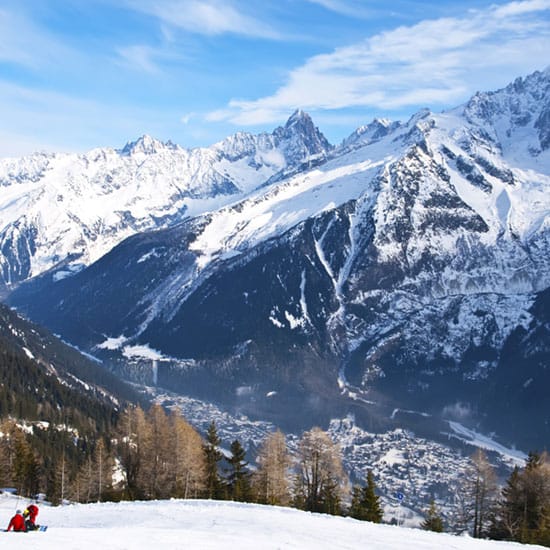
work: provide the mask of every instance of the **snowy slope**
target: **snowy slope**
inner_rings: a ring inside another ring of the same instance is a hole
[[[350,519],[302,512],[292,509],[214,501],[174,501],[166,501],[77,505],[54,508],[41,506],[37,522],[50,526],[45,533],[0,533],[1,548],[16,549],[29,545],[46,550],[63,548],[84,550],[101,548],[105,550],[130,548],[136,550],[194,548],[204,550],[237,547],[247,550],[289,549],[310,550],[328,549],[351,550],[366,548],[374,550],[439,550],[444,549],[465,550],[495,550],[541,548],[537,546],[479,540],[385,525],[377,525]],[[17,505],[14,498],[5,498],[0,497],[0,510],[6,526]]]
[[[152,315],[173,316],[203,276],[226,260],[246,259],[258,246],[288,234],[291,229],[298,234],[306,220],[318,220],[327,215],[331,218],[314,237],[315,261],[330,280],[335,299],[340,304],[331,322],[350,325],[345,309],[346,303],[361,304],[373,296],[391,303],[394,310],[401,305],[393,296],[380,297],[380,280],[365,280],[364,267],[367,262],[378,266],[379,270],[400,271],[396,290],[414,290],[416,303],[402,304],[406,308],[427,308],[427,299],[436,306],[457,296],[492,294],[490,307],[496,314],[502,342],[512,328],[526,322],[533,294],[550,285],[550,259],[543,251],[550,249],[550,172],[547,162],[550,150],[544,150],[535,156],[530,171],[513,165],[514,158],[503,153],[503,146],[488,137],[490,125],[487,120],[481,128],[457,112],[436,115],[422,111],[405,125],[381,126],[385,131],[351,148],[349,141],[333,154],[333,159],[313,169],[300,173],[275,185],[255,191],[242,201],[212,212],[199,227],[188,249],[197,256],[194,270],[164,280],[159,292],[150,293]],[[285,324],[284,315],[309,323],[307,305],[303,305],[297,313],[288,311],[273,322]],[[347,234],[340,237],[344,249],[335,250],[327,237],[338,225]],[[372,222],[374,253],[365,249],[370,244],[364,237]],[[347,349],[351,350],[365,335],[351,333]],[[475,321],[464,314],[458,330]],[[506,89],[494,99],[499,103],[510,92]],[[449,356],[458,354],[449,344]],[[545,101],[550,104],[548,92]]]
[[[482,94],[473,98],[469,104],[452,112],[436,115],[424,110],[404,125],[393,125],[380,120],[358,130],[333,153],[333,159],[314,169],[302,172],[276,185],[256,191],[240,202],[211,213],[206,224],[189,248],[199,254],[198,268],[202,269],[216,258],[224,259],[249,250],[260,243],[283,234],[291,228],[352,201],[359,201],[349,220],[357,231],[362,213],[374,203],[375,243],[381,259],[419,263],[423,254],[456,256],[463,241],[499,249],[495,262],[498,273],[465,272],[462,266],[450,267],[440,276],[441,294],[494,291],[499,281],[506,280],[506,290],[521,292],[539,291],[549,285],[550,266],[544,257],[532,257],[526,249],[530,242],[540,238],[547,245],[550,222],[550,149],[537,128],[545,108],[550,109],[550,71],[534,75],[499,92],[487,94],[499,115],[482,119],[475,109]],[[346,276],[361,236],[352,234],[346,266],[338,273],[326,263],[328,274],[335,279],[336,290]],[[409,234],[395,233],[395,223],[410,225]],[[514,112],[525,123],[521,128],[514,124]],[[515,105],[511,112],[501,105]],[[319,254],[324,254],[319,240]]]
[[[67,267],[55,276],[61,278],[96,260],[125,238],[137,232],[167,226],[182,219],[217,207],[258,186],[282,170],[326,156],[331,147],[315,127],[307,114],[297,110],[284,127],[277,128],[272,134],[253,135],[240,132],[209,148],[185,149],[170,142],[163,143],[146,135],[120,149],[96,149],[84,154],[36,154],[25,158],[0,160],[0,279],[12,284],[66,263]]]

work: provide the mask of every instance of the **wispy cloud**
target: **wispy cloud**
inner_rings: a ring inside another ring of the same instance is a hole
[[[525,0],[523,1],[515,1],[496,8],[495,7],[494,14],[497,17],[509,17],[526,14],[534,12],[543,11],[549,8],[549,2],[546,0]]]
[[[428,106],[445,105],[464,99],[465,95],[486,86],[492,87],[504,77],[508,78],[547,66],[550,47],[550,0],[528,0],[521,2],[514,2],[481,10],[471,10],[462,17],[426,20],[412,26],[404,26],[375,35],[355,45],[337,49],[330,53],[312,57],[303,65],[291,71],[285,84],[272,95],[252,100],[233,100],[224,108],[210,113],[207,119],[216,121],[225,120],[241,125],[261,124],[279,121],[297,107],[313,110],[333,110],[353,107],[395,110],[421,104]],[[332,4],[334,0],[318,0]]]
[[[167,47],[163,45],[156,47],[145,44],[135,44],[116,48],[116,57],[115,62],[120,65],[133,70],[148,73],[152,75],[158,75],[166,73],[166,63],[178,63],[186,60],[186,56],[175,49]]]
[[[156,17],[165,25],[178,28],[194,34],[213,35],[230,34],[279,40],[284,37],[270,25],[248,13],[233,1],[225,0],[127,0],[127,6],[137,11]],[[251,5],[248,3],[243,6]]]
[[[118,48],[117,53],[121,63],[131,68],[154,74],[159,74],[161,71],[155,59],[159,53],[153,48],[146,45],[133,45],[124,47]]]
[[[191,120],[192,119],[196,117],[198,115],[194,112],[188,112],[190,113],[185,113],[185,114],[181,116],[180,120],[182,124],[187,125]]]
[[[306,0],[310,3],[319,5],[330,11],[344,15],[358,18],[367,17],[372,13],[370,9],[365,7],[365,3],[361,0]]]
[[[0,61],[12,63],[31,69],[42,69],[52,66],[58,65],[60,59],[66,61],[74,57],[74,52],[60,41],[52,34],[37,26],[28,18],[15,12],[0,8]]]

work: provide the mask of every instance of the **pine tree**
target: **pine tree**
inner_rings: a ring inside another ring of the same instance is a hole
[[[358,485],[354,485],[352,488],[351,499],[351,504],[349,510],[349,516],[355,519],[361,520],[365,519],[364,515],[364,510],[361,502],[362,500],[362,487]]]
[[[61,493],[60,472],[60,468],[57,461],[49,461],[46,471],[46,492],[49,502],[54,506],[61,504]]]
[[[338,481],[332,477],[328,477],[322,486],[320,495],[321,505],[320,512],[333,515],[339,515],[342,513],[341,500],[341,492],[339,489]]]
[[[207,431],[205,443],[203,445],[203,451],[205,459],[205,467],[206,473],[205,477],[206,493],[206,498],[213,499],[219,499],[224,497],[223,484],[219,472],[219,464],[223,457],[222,453],[218,450],[221,441],[217,433],[217,429],[214,421],[212,421],[209,426]]]
[[[525,468],[521,470],[517,468],[512,472],[502,493],[503,499],[498,509],[491,534],[493,536],[524,543],[550,545],[550,461],[546,453],[540,454],[531,452],[529,456]]]
[[[367,473],[366,485],[364,487],[356,486],[352,487],[352,497],[351,506],[349,510],[349,515],[356,519],[378,523],[382,522],[383,513],[379,498],[376,494],[376,487],[373,475],[371,469]]]
[[[376,493],[376,486],[373,474],[370,469],[367,474],[367,482],[362,492],[362,504],[365,510],[365,520],[376,523],[381,523],[383,516],[383,512],[380,504],[380,500]]]
[[[5,420],[0,427],[0,431],[3,435],[0,439],[0,480],[3,486],[9,486],[13,484],[13,470],[15,454],[15,448],[16,432],[19,430],[13,420]]]
[[[245,451],[240,442],[235,439],[230,448],[231,456],[226,459],[230,467],[228,472],[227,483],[228,495],[231,500],[245,502],[251,500],[251,488],[250,473],[248,469],[248,462],[245,461]]]
[[[521,506],[521,475],[518,466],[515,467],[502,490],[502,498],[499,504],[491,526],[490,533],[491,538],[510,540],[514,540],[518,532],[522,513]]]
[[[422,529],[436,532],[443,532],[444,528],[443,521],[438,511],[434,500],[432,499],[430,506],[427,512],[426,517],[422,523],[421,526]]]
[[[36,494],[39,490],[39,477],[40,467],[37,459],[32,449],[22,432],[14,431],[15,440],[14,444],[15,454],[13,464],[13,479],[21,495],[31,496]]]
[[[550,462],[546,453],[542,454],[531,452],[529,456],[525,467],[520,479],[520,498],[521,514],[519,520],[519,530],[516,540],[523,543],[535,544],[539,543],[545,529],[547,516],[550,509]]]

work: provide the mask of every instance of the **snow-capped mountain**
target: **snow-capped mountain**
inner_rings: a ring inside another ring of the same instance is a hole
[[[49,276],[13,291],[10,301],[82,347],[125,366],[157,364],[159,384],[172,389],[220,401],[252,414],[293,426],[324,421],[351,411],[370,429],[393,426],[399,421],[438,433],[442,418],[497,432],[521,444],[533,445],[550,437],[548,417],[540,391],[550,383],[548,296],[550,281],[550,149],[547,121],[550,110],[550,70],[519,79],[501,91],[477,94],[465,105],[440,115],[423,110],[403,124],[378,121],[360,129],[332,152],[323,139],[305,141],[316,162],[290,163],[264,186],[249,185],[242,199],[158,232],[135,234],[78,275],[59,281]],[[304,116],[298,112],[280,132],[291,131]],[[396,407],[408,413],[394,415]]]
[[[277,128],[272,134],[255,135],[239,133],[209,148],[185,149],[170,142],[163,143],[146,135],[120,149],[95,149],[85,154],[36,154],[25,158],[0,160],[0,283],[11,285],[55,268],[59,279],[97,260],[123,239],[137,232],[168,226],[186,217],[217,207],[256,187],[278,172],[327,155],[331,147],[322,134],[314,127],[310,117],[301,111],[296,111],[284,127]]]

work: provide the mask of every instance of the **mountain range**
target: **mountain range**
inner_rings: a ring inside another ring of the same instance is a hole
[[[0,284],[12,285],[50,270],[59,278],[78,271],[102,256],[125,238],[138,232],[165,227],[234,199],[285,169],[299,166],[302,162],[324,157],[331,147],[306,114],[298,110],[283,127],[278,128],[271,134],[254,135],[238,133],[209,148],[185,149],[170,142],[164,143],[146,135],[118,150],[97,148],[85,154],[37,154],[19,159],[4,159],[0,161],[0,209],[2,213],[0,235]]]
[[[359,424],[378,431],[402,425],[437,438],[444,422],[454,421],[522,447],[540,448],[550,435],[549,417],[544,392],[550,381],[550,69],[520,78],[499,91],[477,93],[465,104],[439,115],[424,109],[403,123],[379,119],[357,130],[338,146],[331,146],[304,111],[295,112],[285,126],[258,136],[239,133],[209,148],[189,150],[145,136],[119,150],[97,149],[83,155],[41,155],[0,161],[0,261],[5,301],[99,359],[123,376],[217,403],[292,430],[352,413]]]

